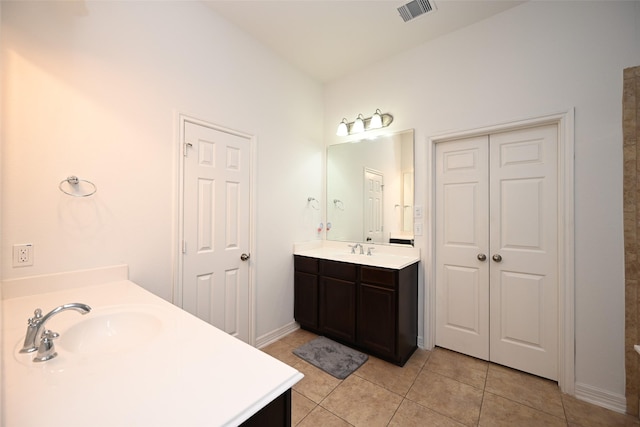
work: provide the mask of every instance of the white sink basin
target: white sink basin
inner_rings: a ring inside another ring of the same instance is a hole
[[[136,305],[130,306],[123,305],[95,309],[67,329],[60,332],[60,337],[56,345],[60,349],[77,355],[102,355],[112,353],[120,353],[132,350],[145,344],[159,334],[163,329],[162,314],[148,306],[140,306]]]

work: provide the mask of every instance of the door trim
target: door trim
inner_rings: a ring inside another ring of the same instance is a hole
[[[512,121],[484,127],[432,136],[427,138],[427,164],[430,169],[427,175],[427,200],[430,213],[426,219],[425,273],[425,297],[424,314],[425,348],[432,349],[435,344],[436,321],[435,254],[435,148],[436,144],[462,138],[494,133],[547,124],[556,124],[558,128],[558,277],[558,304],[559,310],[558,329],[558,385],[564,393],[575,395],[575,322],[574,222],[574,108],[569,110],[538,117]]]
[[[249,169],[250,173],[249,218],[249,250],[253,260],[256,256],[252,253],[256,247],[255,232],[256,205],[255,200],[256,176],[256,136],[228,128],[178,112],[176,112],[174,122],[176,126],[174,139],[175,143],[174,153],[175,157],[174,165],[175,177],[174,183],[175,187],[173,204],[174,218],[173,240],[172,247],[173,270],[172,303],[182,308],[183,282],[182,278],[183,270],[182,243],[184,239],[183,231],[184,219],[184,144],[184,131],[186,122],[211,128],[221,132],[248,139],[250,143],[250,164]],[[251,261],[248,267],[248,293],[249,297],[248,306],[248,323],[249,327],[248,336],[249,344],[255,346],[256,337],[255,306],[255,270]]]

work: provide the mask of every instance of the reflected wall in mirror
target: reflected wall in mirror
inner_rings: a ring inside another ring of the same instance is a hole
[[[327,159],[327,240],[387,244],[413,244],[414,156],[414,131],[412,129],[392,134],[380,136],[374,139],[328,146]]]

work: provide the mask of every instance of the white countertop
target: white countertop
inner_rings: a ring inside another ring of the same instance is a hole
[[[127,280],[120,280],[108,283],[11,298],[3,300],[3,330],[2,381],[4,386],[1,425],[8,427],[45,426],[227,426],[239,425],[304,377],[298,371],[189,314]],[[121,308],[146,306],[149,310],[162,314],[162,331],[151,338],[143,337],[137,348],[91,356],[74,353],[65,346],[65,332],[82,322],[116,307]],[[32,363],[33,354],[18,354],[24,339],[27,319],[37,307],[45,314],[57,306],[72,302],[86,303],[93,308],[92,312],[84,316],[72,311],[59,313],[48,321],[48,328],[60,333],[60,337],[55,340],[58,357],[43,363]]]
[[[344,242],[324,241],[313,241],[294,245],[294,255],[297,255],[310,257],[377,267],[395,269],[401,269],[420,261],[420,250],[414,247],[387,245],[362,244],[364,254],[359,254],[359,249],[353,255],[349,246],[355,243]],[[367,254],[369,248],[373,248],[370,255]]]

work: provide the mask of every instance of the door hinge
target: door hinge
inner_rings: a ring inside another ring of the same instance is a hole
[[[183,146],[183,155],[186,157],[188,154],[188,149],[192,147],[194,145],[191,143],[184,143]]]
[[[183,240],[182,243],[182,253],[185,254],[187,253],[187,244],[185,240]]]

